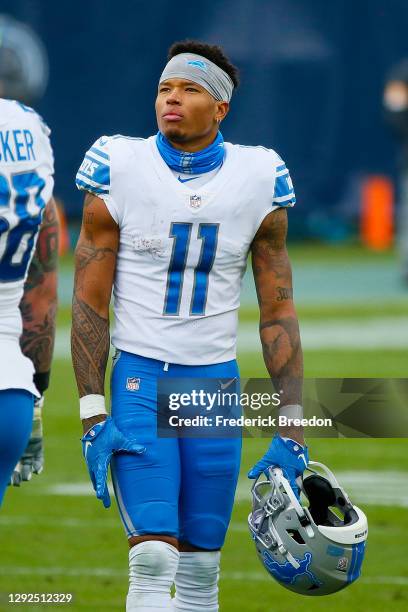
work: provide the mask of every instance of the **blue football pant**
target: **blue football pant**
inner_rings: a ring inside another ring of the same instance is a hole
[[[215,550],[222,547],[230,520],[239,472],[241,451],[241,437],[209,439],[201,438],[166,438],[157,436],[157,380],[159,376],[194,378],[234,378],[240,375],[235,361],[206,366],[185,366],[169,364],[168,371],[164,370],[164,362],[135,355],[122,351],[114,367],[112,375],[112,415],[118,428],[125,434],[133,437],[147,448],[144,455],[119,454],[114,456],[112,463],[112,476],[116,498],[123,523],[128,536],[154,534],[173,536],[181,541],[206,550]],[[139,390],[126,390],[127,378],[140,378]]]
[[[30,392],[20,389],[9,389],[5,390],[0,390],[0,506],[7,486],[14,468],[24,452],[29,440],[32,428],[34,401],[34,397]]]

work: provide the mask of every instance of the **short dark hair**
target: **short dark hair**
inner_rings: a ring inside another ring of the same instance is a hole
[[[203,56],[211,61],[227,73],[230,77],[235,87],[239,86],[239,74],[238,70],[230,61],[225,54],[222,48],[216,45],[212,45],[195,40],[184,40],[173,43],[168,52],[168,60],[181,53],[194,53]]]

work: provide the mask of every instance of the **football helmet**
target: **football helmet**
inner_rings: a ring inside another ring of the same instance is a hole
[[[5,14],[0,14],[0,97],[14,99],[24,103],[29,104],[42,97],[48,81],[48,58],[46,50],[41,40],[31,27]]]
[[[280,468],[270,468],[267,480],[257,480],[252,487],[253,506],[248,518],[249,527],[260,561],[271,576],[280,584],[291,591],[305,595],[327,595],[345,588],[360,576],[368,532],[367,518],[360,508],[352,504],[347,494],[327,467],[311,460],[303,478],[298,478],[297,482],[308,504],[300,503]]]

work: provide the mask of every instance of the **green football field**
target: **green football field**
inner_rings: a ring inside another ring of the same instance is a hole
[[[59,316],[59,335],[51,384],[45,402],[46,470],[19,489],[9,489],[0,512],[0,610],[11,610],[17,606],[7,604],[9,593],[73,593],[73,604],[19,605],[28,610],[49,610],[59,608],[96,611],[123,610],[127,587],[127,545],[116,507],[107,510],[92,496],[80,448],[80,429],[76,389],[68,355],[69,308],[66,303],[67,286],[61,290],[63,303]],[[220,589],[220,612],[288,612],[294,610],[404,611],[408,609],[408,475],[407,440],[402,439],[310,439],[311,458],[324,462],[335,471],[355,502],[363,508],[369,519],[369,539],[362,577],[357,583],[336,595],[319,598],[304,598],[293,594],[275,584],[259,563],[246,526],[246,519],[250,509],[249,486],[245,473],[264,451],[268,440],[245,440],[241,474],[233,516],[222,558]],[[305,335],[304,351],[306,376],[327,377],[406,377],[408,362],[406,338],[408,326],[408,293],[399,286],[393,256],[372,255],[357,248],[296,247],[293,251],[294,268],[299,277],[299,320]],[[256,337],[256,312],[249,294],[245,297],[241,317],[239,362],[242,376],[264,377],[265,371]],[[63,278],[70,279],[70,261],[69,257],[61,266]],[[364,292],[359,285],[356,269],[372,278],[362,278]]]

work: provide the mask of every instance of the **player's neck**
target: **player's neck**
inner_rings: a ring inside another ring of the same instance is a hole
[[[178,150],[185,152],[189,152],[193,153],[198,152],[208,147],[213,143],[217,136],[218,130],[217,128],[215,131],[211,131],[211,133],[188,141],[178,142],[171,140],[173,139],[167,138],[167,139],[171,146]]]
[[[197,174],[203,174],[221,166],[223,162],[225,153],[224,142],[221,132],[217,132],[214,139],[204,148],[201,147],[197,150],[185,149],[185,143],[183,143],[181,150],[174,147],[171,141],[166,138],[160,131],[156,137],[156,144],[161,156],[168,166],[173,170],[180,173]]]

